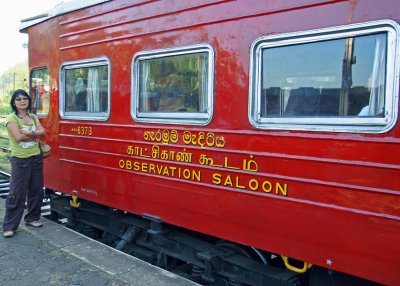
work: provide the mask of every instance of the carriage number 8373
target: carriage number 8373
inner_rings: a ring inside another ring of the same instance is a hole
[[[92,127],[88,126],[78,126],[73,128],[72,127],[72,132],[73,132],[79,135],[91,136],[93,134]]]

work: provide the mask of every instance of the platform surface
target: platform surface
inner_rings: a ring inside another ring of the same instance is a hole
[[[44,286],[48,285],[61,286],[73,285],[96,286],[114,286],[137,285],[144,286],[151,285],[174,286],[196,286],[197,284],[186,279],[152,265],[86,237],[52,221],[42,218],[43,227],[35,228],[26,225],[22,222],[14,237],[8,238],[0,237],[0,285],[9,286]],[[2,226],[5,211],[4,199],[0,199],[0,222]]]

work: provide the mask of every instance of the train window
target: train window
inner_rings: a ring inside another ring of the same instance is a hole
[[[137,121],[146,122],[173,123],[177,124],[181,123],[190,124],[205,125],[211,120],[212,114],[213,74],[213,51],[211,47],[207,45],[194,45],[196,46],[181,47],[179,48],[141,52],[135,55],[132,66],[133,81],[132,88],[132,116]]]
[[[60,113],[63,118],[70,118],[84,120],[105,120],[109,117],[110,103],[110,65],[108,59],[103,58],[88,60],[76,62],[69,62],[62,65],[60,73],[61,86],[60,91],[61,95],[60,100]]]
[[[397,120],[398,80],[397,76],[399,63],[397,49],[399,26],[391,21],[377,21],[375,22],[297,33],[293,33],[259,39],[253,44],[252,55],[252,79],[250,91],[250,120],[255,127],[269,129],[289,129],[356,132],[384,132],[391,128]]]
[[[50,98],[50,79],[49,72],[47,68],[40,68],[31,70],[30,81],[30,94],[32,98],[32,112],[38,115],[39,117],[43,116],[47,116],[49,112]]]

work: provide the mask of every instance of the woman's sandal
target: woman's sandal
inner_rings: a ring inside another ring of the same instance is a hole
[[[12,230],[8,230],[10,231],[4,231],[3,233],[3,237],[8,238],[10,238],[14,236],[14,231]]]
[[[38,221],[33,221],[31,222],[26,222],[26,225],[34,227],[42,227],[43,225],[44,224]]]

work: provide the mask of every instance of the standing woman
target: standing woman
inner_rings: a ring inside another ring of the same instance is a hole
[[[31,106],[31,99],[26,91],[19,89],[13,93],[10,103],[13,111],[7,118],[6,122],[11,152],[11,172],[10,191],[6,201],[6,211],[3,226],[3,237],[12,237],[17,229],[23,216],[25,201],[27,201],[28,211],[24,218],[26,224],[35,227],[41,227],[42,223],[38,221],[41,216],[41,207],[44,193],[43,190],[43,159],[38,144],[34,138],[45,136],[45,131],[38,119],[34,114],[30,114]]]

